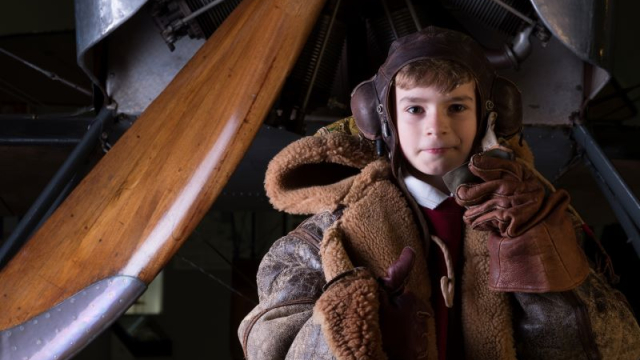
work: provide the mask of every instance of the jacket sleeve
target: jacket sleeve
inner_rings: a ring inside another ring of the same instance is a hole
[[[238,333],[246,359],[252,360],[263,359],[296,359],[303,358],[328,359],[332,358],[319,326],[312,318],[314,304],[321,294],[325,281],[319,255],[319,241],[325,228],[332,221],[328,213],[315,216],[307,220],[291,233],[275,242],[260,264],[257,277],[259,304],[245,318],[238,329]],[[309,358],[306,354],[312,354]]]
[[[608,284],[603,275],[592,270],[584,282],[575,288],[567,291],[543,293],[513,293],[514,302],[513,310],[514,334],[518,359],[640,359],[640,328],[624,296]],[[582,226],[574,220],[574,226],[579,239],[585,238]]]

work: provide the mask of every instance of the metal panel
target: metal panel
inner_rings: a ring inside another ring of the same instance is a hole
[[[153,22],[146,7],[110,36],[109,41],[108,76],[106,80],[107,93],[118,105],[118,112],[135,116],[140,115],[146,108],[166,87],[179,71],[192,57],[204,43],[204,39],[191,39],[184,37],[176,42],[174,52],[170,51]]]
[[[77,0],[75,4],[76,32],[77,52],[78,63],[96,85],[100,84],[88,65],[87,57],[90,55],[91,48],[130,18],[148,1],[146,0]]]
[[[582,103],[583,91],[583,81],[584,63],[574,54],[553,38],[543,47],[539,40],[532,39],[533,47],[532,52],[528,59],[522,63],[520,69],[499,72],[514,82],[520,89],[522,93],[524,124],[535,125],[571,125],[570,114],[579,109]]]
[[[583,60],[603,67],[607,68],[609,59],[611,42],[609,38],[612,26],[613,1],[609,0],[531,0],[534,8],[544,23],[557,38]]]
[[[117,276],[96,282],[47,311],[27,321],[12,328],[0,332],[0,360],[60,360],[70,358],[85,346],[106,328],[121,314],[125,311],[146,288],[145,284],[140,279],[124,276]]]

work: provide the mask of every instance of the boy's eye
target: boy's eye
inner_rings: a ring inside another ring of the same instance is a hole
[[[411,106],[407,108],[406,111],[411,114],[419,114],[424,112],[423,108],[419,106]]]
[[[467,107],[463,105],[459,104],[454,104],[450,106],[449,109],[451,112],[456,113],[462,112],[467,109]]]

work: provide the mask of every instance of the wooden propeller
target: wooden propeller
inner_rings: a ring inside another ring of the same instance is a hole
[[[323,5],[324,0],[244,0],[112,149],[77,187],[58,209],[0,273],[0,331],[17,327],[40,314],[48,315],[51,308],[93,284],[114,276],[130,277],[148,284],[183,243],[214,201],[250,144],[291,69],[308,36]],[[7,344],[0,337],[0,347]]]

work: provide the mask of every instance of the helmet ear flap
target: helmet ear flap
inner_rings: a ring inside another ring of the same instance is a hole
[[[378,100],[374,82],[375,76],[371,79],[363,82],[356,86],[351,95],[351,110],[358,128],[365,138],[372,140],[380,138],[381,125],[379,116],[377,112]]]
[[[491,92],[491,99],[493,99],[493,109],[487,110],[497,112],[498,116],[495,126],[495,132],[497,136],[507,139],[521,132],[523,125],[523,117],[521,93],[515,84],[509,80],[503,77],[497,76],[493,84]]]

